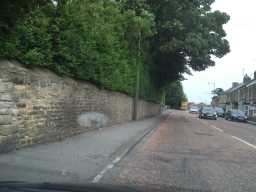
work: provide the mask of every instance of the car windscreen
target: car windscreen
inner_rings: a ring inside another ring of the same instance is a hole
[[[215,108],[216,112],[220,113],[224,113],[224,110],[221,108]]]
[[[203,108],[202,112],[205,113],[214,113],[215,112],[213,108]]]
[[[234,111],[232,112],[234,115],[241,116],[245,116],[245,113],[241,111]]]

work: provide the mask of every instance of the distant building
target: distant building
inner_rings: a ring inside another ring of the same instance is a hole
[[[188,109],[189,109],[194,106],[197,106],[197,104],[193,102],[188,102]]]
[[[208,105],[202,102],[198,104],[198,108],[199,106],[200,108]]]
[[[255,118],[256,116],[256,71],[254,74],[254,78],[252,79],[247,75],[245,75],[242,83],[240,83],[236,82],[232,83],[232,87],[225,91],[224,94],[213,98],[212,104],[213,103],[217,105],[215,106],[219,106],[222,107],[226,110],[233,109],[237,109],[239,110],[244,111],[247,116]]]
[[[188,110],[188,102],[182,102],[181,107],[180,109],[183,110]]]
[[[225,93],[224,91],[224,93],[218,96],[214,96],[212,99],[211,105],[213,106],[220,107],[224,109],[226,108],[227,99],[227,95]]]

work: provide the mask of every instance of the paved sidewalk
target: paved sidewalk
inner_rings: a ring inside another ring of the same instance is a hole
[[[133,145],[134,142],[146,132],[156,127],[159,122],[159,117],[128,123],[85,133],[81,135],[67,139],[65,141],[32,147],[9,153],[0,155],[0,181],[15,181],[38,182],[61,182],[82,183],[91,182],[92,180],[104,166],[128,148]]]

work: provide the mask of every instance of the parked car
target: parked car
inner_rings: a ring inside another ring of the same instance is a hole
[[[196,106],[192,106],[191,108],[190,106],[189,113],[198,114],[199,112],[199,108]]]
[[[214,108],[216,112],[218,117],[224,117],[225,115],[224,109],[220,107],[216,107]]]
[[[226,113],[225,118],[225,119],[233,121],[247,122],[248,118],[245,114],[244,112],[237,110],[230,110]]]
[[[209,107],[202,107],[199,112],[199,118],[204,119],[210,119],[217,120],[217,114],[215,110],[213,109],[215,108]]]

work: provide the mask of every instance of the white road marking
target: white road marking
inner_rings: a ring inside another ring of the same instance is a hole
[[[117,157],[113,162],[114,164],[118,163],[121,159],[121,157]]]
[[[92,181],[92,183],[96,183],[100,182],[100,181],[103,177],[105,173],[109,170],[113,169],[115,166],[117,164],[128,154],[131,148],[127,148],[122,154],[114,159],[111,164],[107,165],[98,175],[96,175]],[[147,135],[149,134],[149,135],[153,133],[155,130],[156,129],[152,129],[150,132],[146,132],[145,136],[144,134],[141,138],[140,137],[136,143],[135,141],[135,144]]]
[[[114,163],[112,163],[108,165],[95,177],[94,178],[92,182],[93,183],[98,183],[102,178],[107,171],[113,168],[114,168],[115,165],[114,162],[118,162],[116,158],[113,162]]]
[[[109,170],[113,169],[117,163],[119,163],[125,156],[129,151],[129,149],[126,149],[122,154],[113,160],[111,164],[107,165],[97,176],[95,176],[92,182],[93,183],[98,183],[103,177],[105,173]]]
[[[210,126],[210,127],[220,132],[225,132],[223,130],[213,125]]]
[[[248,141],[244,141],[244,140],[239,138],[235,136],[233,136],[231,137],[251,147],[255,149],[256,149],[256,146],[252,144],[247,142]]]
[[[117,163],[119,163],[124,157],[127,153],[128,153],[129,149],[126,149],[123,153],[123,154],[113,160],[111,164],[107,165],[99,174],[95,176],[92,182],[92,183],[96,183],[100,182],[100,181],[103,177],[105,173],[109,170],[113,169]]]

